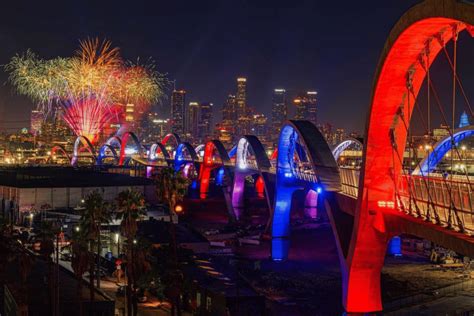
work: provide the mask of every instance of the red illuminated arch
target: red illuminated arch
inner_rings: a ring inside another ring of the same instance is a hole
[[[123,166],[125,159],[125,155],[126,155],[125,151],[128,143],[129,138],[131,137],[135,145],[138,154],[141,156],[142,154],[143,149],[139,141],[137,136],[132,132],[126,132],[122,137],[121,141],[120,152],[119,166]]]
[[[452,26],[457,25],[459,31],[466,29],[473,32],[474,16],[474,6],[450,0],[428,0],[414,7],[403,16],[391,31],[382,53],[376,73],[366,130],[366,141],[364,145],[364,157],[359,188],[359,197],[355,215],[352,236],[345,263],[347,270],[343,272],[344,288],[343,299],[347,312],[366,312],[382,310],[380,291],[380,274],[384,261],[386,246],[389,239],[400,231],[390,231],[386,228],[383,209],[379,209],[377,201],[395,201],[395,179],[401,174],[401,162],[393,158],[394,146],[400,154],[404,152],[407,136],[401,114],[402,112],[406,122],[410,122],[413,106],[413,99],[417,97],[426,74],[420,62],[420,56],[428,55],[429,67],[442,48],[439,39],[445,44],[453,39]],[[410,71],[412,78],[411,104],[407,106],[407,75]],[[399,107],[404,101],[406,106]]]
[[[48,161],[51,161],[56,154],[58,152],[60,152],[65,158],[66,156],[67,161],[71,162],[71,158],[70,156],[67,152],[64,146],[60,145],[55,145],[51,150],[51,154],[49,158],[48,157]]]
[[[200,197],[204,199],[207,195],[209,190],[209,183],[211,175],[211,171],[216,168],[230,163],[230,159],[226,150],[222,143],[218,140],[212,140],[207,142],[204,149],[204,154],[203,161],[201,164],[199,175],[200,185]],[[214,153],[216,151],[217,157],[220,161],[215,161],[215,157]]]

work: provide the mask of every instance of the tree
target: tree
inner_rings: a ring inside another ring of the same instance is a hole
[[[157,195],[161,202],[168,206],[170,214],[170,216],[174,213],[179,202],[182,202],[187,192],[189,184],[189,180],[183,176],[182,172],[176,172],[171,168],[163,168],[157,176],[155,180],[157,189]],[[171,219],[171,238],[173,254],[172,258],[174,263],[172,272],[173,276],[171,279],[172,285],[169,292],[172,306],[172,315],[174,315],[176,309],[178,316],[181,316],[180,301],[180,289],[182,285],[182,273],[178,267],[178,260],[176,234],[176,227]]]
[[[88,241],[89,245],[90,259],[90,263],[89,267],[90,273],[90,293],[91,301],[94,301],[94,275],[97,274],[97,287],[100,287],[100,267],[101,245],[101,227],[102,223],[108,223],[111,221],[112,217],[110,209],[110,204],[104,200],[103,196],[97,191],[92,191],[84,200],[84,210],[81,215],[80,224],[80,229],[82,230],[84,238]],[[97,247],[96,252],[97,257],[94,265],[94,242]]]
[[[117,199],[118,212],[117,213],[117,219],[121,220],[120,226],[122,234],[126,239],[126,249],[127,265],[126,269],[127,283],[126,295],[127,299],[127,314],[131,316],[133,312],[132,301],[132,284],[134,284],[134,288],[136,288],[136,280],[133,278],[135,273],[134,268],[135,264],[134,243],[138,228],[137,225],[137,221],[141,215],[146,215],[145,201],[142,193],[130,189],[125,191],[120,192]],[[133,299],[136,299],[135,294]]]
[[[171,168],[163,168],[157,175],[155,179],[156,186],[157,190],[157,194],[160,201],[165,204],[169,207],[170,212],[174,212],[176,205],[180,202],[182,202],[187,193],[190,182],[186,177],[184,177],[181,171],[176,172]]]

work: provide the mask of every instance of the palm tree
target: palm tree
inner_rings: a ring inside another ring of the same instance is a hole
[[[186,177],[184,177],[181,171],[176,172],[171,168],[163,168],[158,174],[155,179],[157,190],[157,194],[162,203],[166,203],[170,210],[170,212],[174,212],[176,205],[180,202],[182,202],[187,193],[190,182]]]
[[[140,217],[142,215],[146,214],[145,201],[142,193],[130,189],[125,191],[120,192],[117,199],[118,208],[117,219],[121,220],[121,231],[126,239],[126,246],[127,266],[126,270],[127,282],[126,298],[127,296],[127,314],[132,316],[132,285],[137,280],[134,280],[134,264],[135,260],[134,251],[134,243],[138,228],[137,225],[137,221]]]
[[[104,200],[103,196],[97,191],[93,191],[84,199],[84,210],[81,215],[80,226],[86,239],[89,243],[89,249],[91,256],[91,265],[89,266],[90,272],[90,282],[91,300],[94,300],[94,274],[97,274],[97,287],[100,287],[100,267],[101,245],[101,227],[102,223],[108,223],[111,221],[112,217],[110,209],[110,204]],[[93,248],[95,242],[97,247],[96,251],[97,259],[94,266],[94,255]]]
[[[179,202],[182,202],[187,192],[189,184],[189,180],[183,176],[181,172],[176,172],[171,168],[165,168],[160,171],[155,180],[157,189],[157,194],[162,203],[166,204],[169,207],[170,215],[174,213]],[[172,244],[174,269],[173,273],[171,294],[172,315],[174,315],[176,309],[178,316],[181,316],[180,301],[180,297],[179,293],[181,288],[182,274],[178,267],[178,260],[176,234],[176,229],[173,221],[171,220],[170,226],[171,232],[171,240]]]
[[[73,237],[72,246],[72,250],[71,265],[75,275],[77,279],[77,296],[79,303],[79,307],[80,313],[79,315],[83,316],[82,291],[83,275],[87,270],[89,266],[89,254],[87,246],[87,241],[81,231],[79,231],[74,233]]]

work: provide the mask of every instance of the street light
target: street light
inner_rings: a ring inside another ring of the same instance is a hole
[[[183,212],[184,210],[184,208],[179,204],[178,203],[175,207],[175,212],[178,214]]]

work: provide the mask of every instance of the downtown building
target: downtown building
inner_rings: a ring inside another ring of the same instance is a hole
[[[287,101],[286,96],[286,89],[274,89],[272,98],[271,125],[272,126],[271,133],[271,140],[275,145],[278,140],[280,131],[282,126],[287,119],[288,115]]]
[[[171,97],[171,131],[180,135],[185,135],[186,121],[186,108],[185,104],[186,90],[173,90]]]
[[[204,143],[211,138],[212,134],[212,129],[211,131],[213,117],[212,113],[213,109],[213,103],[207,102],[190,102],[187,110],[186,131],[186,137],[189,141],[193,143],[198,144]]]
[[[311,122],[315,125],[317,125],[317,92],[313,91],[308,91],[304,93],[299,93],[293,101],[293,103],[296,108],[296,112],[295,119],[298,120],[307,120]]]

